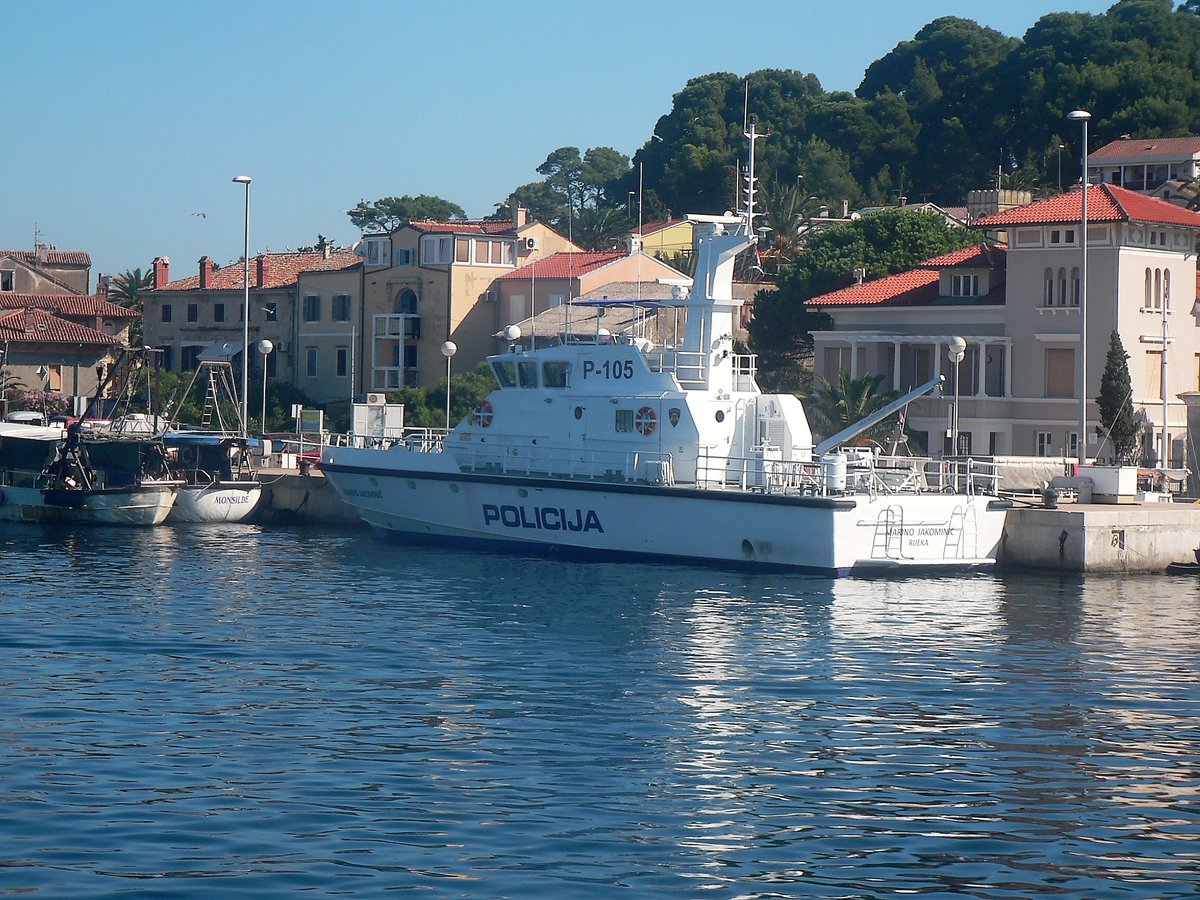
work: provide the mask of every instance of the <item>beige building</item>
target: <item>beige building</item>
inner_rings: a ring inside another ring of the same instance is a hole
[[[1080,440],[1080,399],[1081,191],[1077,190],[983,218],[972,224],[986,230],[1006,229],[1012,243],[958,251],[929,261],[916,269],[814,298],[809,305],[832,316],[833,328],[815,334],[816,373],[832,381],[842,369],[852,375],[883,374],[886,387],[904,391],[940,373],[948,376],[947,397],[923,399],[909,411],[909,431],[932,450],[944,449],[954,370],[946,355],[950,339],[959,335],[967,341],[966,355],[959,365],[959,452],[1074,457]],[[1177,395],[1200,388],[1200,330],[1197,326],[1195,241],[1200,229],[1200,214],[1118,187],[1103,185],[1089,188],[1086,363],[1086,453],[1102,460],[1113,451],[1097,438],[1098,415],[1095,406],[1112,331],[1117,331],[1129,356],[1133,410],[1146,420],[1145,445],[1148,459],[1162,459],[1161,433],[1165,409],[1169,465],[1183,465],[1186,410]],[[1166,385],[1162,379],[1164,347],[1168,360]]]
[[[363,392],[384,391],[405,386],[432,387],[445,377],[446,359],[440,348],[449,339],[458,346],[453,362],[455,371],[470,370],[494,350],[494,334],[498,328],[496,278],[530,261],[559,251],[579,249],[545,225],[528,220],[525,209],[517,209],[512,221],[485,220],[448,222],[421,220],[407,223],[390,234],[365,236],[360,247],[364,263],[363,293],[365,309],[359,349]]]
[[[104,294],[88,295],[91,261],[88,253],[81,251],[61,251],[40,244],[32,251],[0,250],[0,370],[28,390],[42,390],[65,398],[92,397],[126,346],[134,313],[108,301]]]
[[[260,254],[249,261],[249,306],[250,374],[256,384],[261,380],[263,360],[257,349],[260,340],[270,340],[274,349],[266,358],[268,378],[294,385],[316,402],[345,398],[349,392],[350,340],[354,324],[362,321],[361,276],[363,261],[354,251],[325,246],[313,251]],[[200,259],[197,274],[171,281],[170,260],[164,256],[153,260],[157,288],[144,297],[144,333],[146,344],[161,350],[161,364],[169,371],[190,371],[196,368],[198,354],[212,342],[229,341],[238,346],[234,364],[240,367],[245,293],[241,261],[219,267],[207,256]],[[338,376],[338,359],[345,359],[346,375]]]

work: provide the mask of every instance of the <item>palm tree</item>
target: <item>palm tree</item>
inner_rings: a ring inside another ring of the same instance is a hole
[[[131,324],[130,339],[130,346],[141,346],[143,330],[143,295],[156,287],[153,270],[148,270],[144,273],[139,267],[114,276],[110,280],[108,290],[108,298],[113,302],[135,313],[135,318]]]
[[[836,385],[819,376],[817,386],[810,397],[808,407],[813,410],[832,435],[865,418],[898,398],[900,393],[892,390],[881,391],[880,387],[884,380],[884,375],[865,375],[853,380],[847,371],[840,369]],[[894,427],[894,421],[889,417],[857,437],[851,442],[858,445],[885,438]]]

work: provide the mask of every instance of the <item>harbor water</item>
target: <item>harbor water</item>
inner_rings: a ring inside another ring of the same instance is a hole
[[[58,897],[417,893],[428,897],[891,897],[903,893],[951,897],[1184,897],[1200,893],[1200,580],[1151,575],[1121,578],[1005,574],[842,580],[631,564],[584,564],[381,542],[369,532],[244,526],[101,529],[0,525],[0,894]]]

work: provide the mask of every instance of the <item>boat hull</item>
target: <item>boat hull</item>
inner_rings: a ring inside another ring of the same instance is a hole
[[[171,522],[200,523],[231,523],[244,521],[252,515],[261,500],[262,492],[261,484],[256,481],[222,481],[204,485],[185,485],[180,488],[178,497],[169,517]]]
[[[151,483],[127,488],[81,491],[43,492],[39,487],[0,486],[0,520],[12,521],[141,526],[158,525],[166,519],[176,501],[178,481],[159,484]]]
[[[830,575],[913,568],[976,567],[995,563],[1008,504],[991,497],[945,494],[814,497],[729,490],[465,473],[451,469],[443,455],[396,452],[390,466],[362,465],[372,458],[341,450],[322,466],[342,498],[357,508],[362,519],[382,533],[532,552],[561,552],[590,557],[635,557],[682,560],[736,567],[793,569]]]

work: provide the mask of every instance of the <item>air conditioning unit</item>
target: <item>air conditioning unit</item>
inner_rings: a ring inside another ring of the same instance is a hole
[[[498,294],[496,290],[488,290],[483,293],[482,300],[485,302],[496,302],[498,298]]]
[[[522,245],[525,250],[536,250],[539,246],[539,241],[537,237],[533,236],[528,236],[522,239]]]
[[[367,405],[374,406],[379,406],[386,405],[386,394],[370,392],[366,394],[366,399]]]
[[[284,341],[280,341],[276,343],[275,347],[275,351],[285,353],[290,352],[290,342]]]

